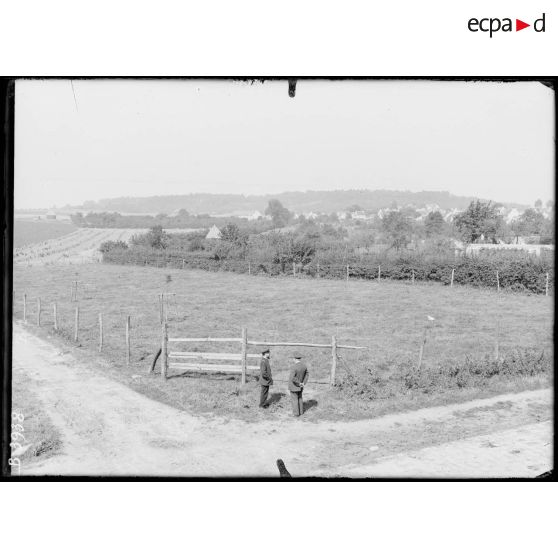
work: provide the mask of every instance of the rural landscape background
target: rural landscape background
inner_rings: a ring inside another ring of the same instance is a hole
[[[24,472],[31,474],[130,474],[192,476],[275,476],[280,457],[295,476],[536,476],[552,468],[553,313],[555,285],[554,92],[542,83],[298,80],[294,97],[287,81],[177,80],[19,80],[16,85],[13,292],[13,404],[25,418],[25,439],[17,449]],[[292,418],[287,383],[294,348],[302,350],[310,374],[301,418]],[[270,344],[274,383],[267,408],[259,409],[258,361],[263,344]]]
[[[167,215],[53,210],[17,215],[14,238],[14,319],[35,334],[93,364],[98,372],[152,399],[196,415],[257,422],[264,418],[254,405],[259,387],[255,371],[243,386],[237,373],[170,370],[167,381],[151,366],[161,343],[161,318],[167,323],[171,337],[238,337],[245,327],[249,336],[265,340],[328,343],[334,334],[340,344],[362,345],[366,351],[340,351],[336,384],[330,387],[330,350],[306,349],[306,359],[311,372],[305,421],[356,421],[399,412],[548,387],[552,383],[553,257],[553,203],[508,207],[490,202],[459,200],[460,207],[397,205],[371,210],[353,206],[337,212],[296,214],[274,198],[247,216],[194,214],[182,207]],[[58,433],[25,386],[25,377],[14,378],[14,404],[36,418],[34,435],[40,440],[26,458],[39,461],[59,449]],[[286,393],[290,349],[278,347],[271,352],[276,389],[266,420],[282,422],[289,411]],[[237,344],[191,343],[188,351],[238,351]],[[535,404],[538,420],[544,416],[542,404]],[[126,344],[126,321],[129,320],[129,349]],[[99,330],[100,319],[103,325],[102,348]],[[476,245],[483,250],[470,252],[466,249]],[[481,420],[475,431],[484,432]]]

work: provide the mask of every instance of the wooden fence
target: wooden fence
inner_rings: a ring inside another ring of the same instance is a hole
[[[248,339],[248,331],[244,326],[239,337],[216,338],[210,337],[199,338],[179,337],[168,337],[169,297],[175,293],[160,293],[158,300],[159,317],[162,329],[161,350],[161,374],[166,380],[168,369],[205,372],[223,372],[231,374],[240,374],[242,384],[246,384],[247,373],[259,371],[260,352],[248,352],[250,347],[304,347],[331,350],[331,365],[329,382],[317,381],[311,383],[326,383],[334,386],[340,350],[367,350],[367,347],[338,344],[336,337],[332,336],[331,343],[323,344],[295,342],[271,342]],[[239,343],[239,352],[202,352],[185,350],[180,344],[203,343]],[[80,342],[80,307],[77,301],[77,282],[73,281],[70,300],[75,303],[73,310],[73,327],[70,333],[74,343]],[[131,318],[128,314],[123,321],[125,337],[125,344],[122,351],[127,365],[131,365],[131,343],[132,325]],[[105,347],[105,332],[103,314],[98,312],[98,352],[102,353]],[[53,301],[52,306],[53,319],[52,323],[54,331],[61,332],[61,327],[58,303]],[[45,325],[41,320],[41,316],[44,311],[41,298],[37,296],[36,313],[37,326]],[[23,293],[23,321],[28,322],[28,296]]]
[[[241,375],[241,384],[245,384],[248,370],[260,370],[259,365],[248,365],[248,359],[261,359],[261,353],[248,353],[248,347],[302,347],[331,349],[331,366],[329,384],[333,386],[335,382],[339,350],[368,350],[368,348],[360,346],[339,345],[335,336],[332,336],[331,344],[324,344],[293,342],[281,342],[249,341],[246,327],[242,328],[240,337],[217,338],[207,337],[202,338],[168,337],[168,325],[166,321],[162,323],[161,358],[161,375],[166,380],[169,369],[173,369],[189,371],[222,372]],[[170,350],[168,344],[200,343],[200,342],[223,343],[240,343],[240,349],[238,353],[225,353]],[[215,363],[210,361],[229,361],[229,364]]]

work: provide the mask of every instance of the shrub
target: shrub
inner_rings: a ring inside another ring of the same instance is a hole
[[[515,351],[498,360],[488,357],[474,358],[470,357],[459,363],[448,363],[418,371],[410,362],[402,364],[400,374],[385,378],[381,378],[370,369],[357,375],[354,371],[348,371],[340,376],[335,388],[341,394],[366,400],[382,399],[414,392],[426,393],[485,386],[495,377],[510,378],[544,376],[551,377],[553,372],[553,362],[550,356],[542,351],[532,350]]]
[[[112,250],[124,250],[128,249],[128,245],[123,241],[117,240],[119,241],[106,241],[101,244],[99,248],[99,251],[104,254]]]

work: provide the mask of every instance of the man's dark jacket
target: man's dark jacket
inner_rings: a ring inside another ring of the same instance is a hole
[[[260,376],[259,381],[260,385],[264,386],[268,386],[273,385],[273,381],[269,359],[265,358],[262,358],[260,364]]]
[[[291,373],[289,378],[288,389],[292,392],[297,392],[301,391],[308,379],[308,369],[303,361],[296,363]]]

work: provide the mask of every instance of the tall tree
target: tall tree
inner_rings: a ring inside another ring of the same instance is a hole
[[[265,214],[271,216],[274,227],[280,228],[286,226],[291,219],[292,215],[290,211],[282,205],[281,201],[273,199],[269,201],[268,206],[265,211]]]
[[[482,202],[477,200],[470,203],[469,207],[463,212],[455,216],[454,223],[461,234],[464,241],[470,243],[474,243],[484,235],[485,239],[490,240],[495,244],[503,223],[503,219],[496,207],[490,202]]]
[[[514,220],[512,224],[512,229],[516,235],[540,235],[544,229],[546,220],[543,214],[536,210],[531,208],[527,208],[520,217]]]
[[[412,224],[409,218],[398,211],[393,211],[386,214],[382,219],[382,229],[391,243],[391,246],[398,250],[404,247],[411,240],[412,228]]]
[[[446,224],[442,215],[439,211],[435,211],[429,213],[426,217],[424,223],[427,237],[437,236],[442,234],[444,230]]]

